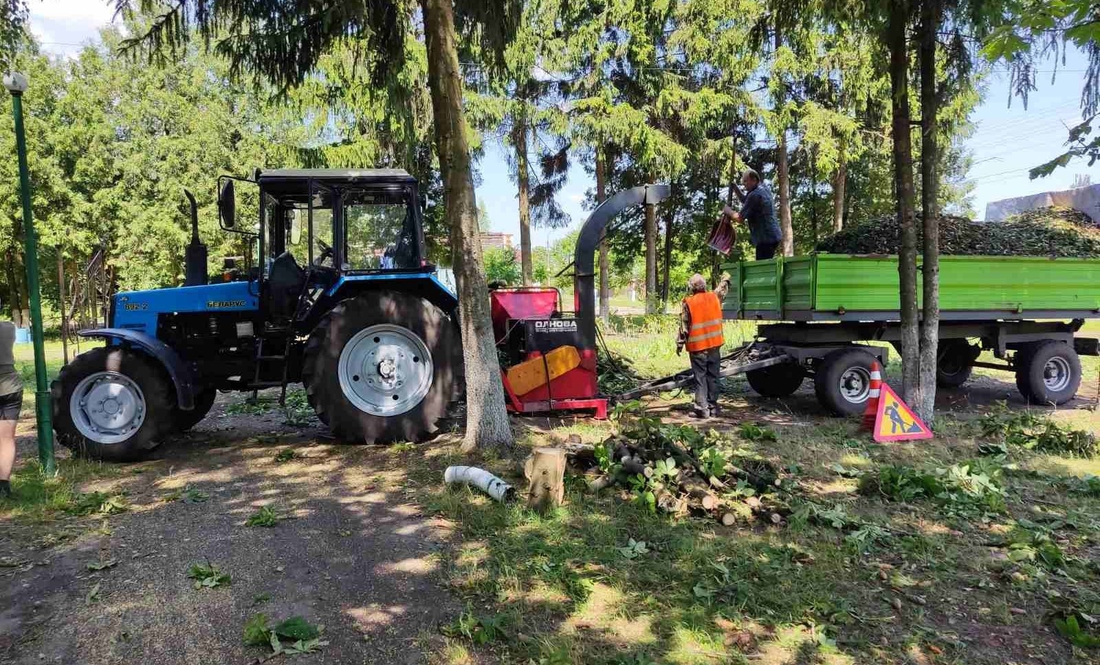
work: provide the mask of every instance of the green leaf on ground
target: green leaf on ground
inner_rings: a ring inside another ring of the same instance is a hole
[[[187,574],[188,578],[195,580],[193,586],[197,590],[205,588],[213,588],[219,586],[228,585],[232,582],[229,574],[221,572],[217,567],[208,562],[205,564],[192,564]]]
[[[246,520],[246,526],[274,527],[280,519],[276,511],[270,506],[264,506]]]

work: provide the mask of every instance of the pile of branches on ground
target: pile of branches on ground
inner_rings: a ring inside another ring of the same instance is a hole
[[[940,250],[942,255],[1036,256],[1091,258],[1100,258],[1100,226],[1085,213],[1075,209],[1062,207],[1047,207],[1014,215],[1001,222],[976,222],[963,217],[947,216],[939,218]],[[900,249],[900,228],[894,216],[854,224],[820,241],[815,248],[820,252],[847,254],[897,254]],[[918,249],[922,242],[922,227],[917,221]]]
[[[732,441],[713,430],[705,433],[690,425],[669,424],[644,410],[638,402],[617,407],[618,433],[594,446],[574,442],[567,446],[571,467],[589,477],[589,489],[596,491],[616,487],[649,511],[679,516],[690,514],[711,516],[728,526],[740,520],[760,519],[778,524],[791,510],[779,493],[784,482],[778,469],[772,463],[738,450]],[[747,440],[775,440],[774,432],[751,424],[742,425],[740,437]]]

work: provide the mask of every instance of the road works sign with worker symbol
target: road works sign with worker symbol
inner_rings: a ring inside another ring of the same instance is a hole
[[[929,439],[933,437],[930,428],[921,421],[911,409],[887,384],[883,382],[873,429],[873,437],[875,441],[882,442]]]

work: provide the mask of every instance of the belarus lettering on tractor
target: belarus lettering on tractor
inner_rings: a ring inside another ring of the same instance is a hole
[[[197,207],[191,195],[192,241],[186,252],[186,281],[183,287],[120,293],[112,298],[109,327],[81,332],[83,336],[106,339],[106,346],[82,354],[62,369],[52,388],[58,440],[82,454],[108,460],[139,459],[168,435],[191,428],[209,413],[218,391],[255,391],[302,383],[312,408],[338,439],[353,442],[417,441],[434,434],[462,387],[462,360],[456,297],[441,281],[425,253],[421,201],[414,178],[402,170],[259,170],[251,180],[221,176],[218,203],[221,226],[227,232],[243,233],[258,249],[258,266],[228,266],[221,282],[208,282],[206,248],[198,239]],[[597,396],[593,257],[602,231],[613,217],[629,206],[658,202],[668,195],[668,186],[647,186],[619,192],[594,210],[582,229],[575,253],[575,314],[564,315],[556,291],[544,289],[503,290],[490,294],[509,410],[522,413],[586,408],[604,415],[608,401]],[[258,187],[258,228],[237,230],[235,181]]]

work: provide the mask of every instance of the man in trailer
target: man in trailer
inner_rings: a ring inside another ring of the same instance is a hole
[[[768,187],[762,183],[759,173],[749,168],[742,175],[741,179],[744,191],[734,186],[735,192],[742,203],[740,212],[733,211],[727,205],[722,213],[735,222],[744,221],[749,228],[751,244],[755,247],[755,260],[773,259],[782,238],[780,228],[777,221],[772,193]]]

